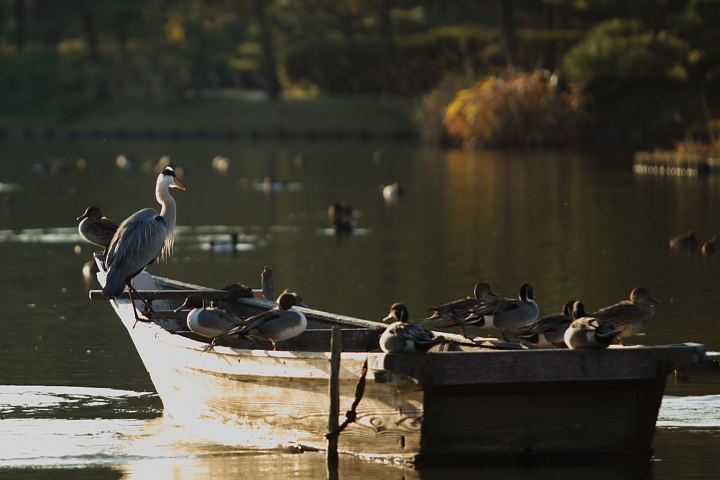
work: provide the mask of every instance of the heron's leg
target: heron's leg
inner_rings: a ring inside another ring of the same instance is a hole
[[[134,292],[138,299],[142,301],[145,305],[151,315],[158,320],[166,320],[156,312],[149,303],[149,302],[145,300],[129,282],[127,283],[128,289],[128,294],[129,294],[134,311],[136,320],[135,324],[133,325],[133,329],[138,321],[148,321],[146,320],[141,320],[138,315],[134,304],[133,297],[132,293]]]
[[[133,296],[131,291],[135,289],[129,289],[128,292],[133,310],[134,315],[136,319],[134,325],[133,323],[133,327],[134,329],[138,321],[142,321],[145,322],[148,320],[141,319],[138,315],[137,310],[135,306]]]

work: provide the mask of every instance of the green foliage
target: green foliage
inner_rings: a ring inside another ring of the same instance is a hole
[[[0,92],[6,92],[0,96],[0,116],[25,116],[29,114],[42,119],[44,124],[51,124],[71,118],[77,115],[85,105],[93,101],[101,85],[101,81],[98,68],[73,55],[61,55],[53,52],[41,51],[31,51],[20,54],[0,56]]]
[[[615,18],[601,23],[594,28],[573,48],[566,55],[563,62],[563,71],[571,78],[578,81],[596,78],[643,79],[662,77],[683,59],[688,50],[688,44],[667,31],[653,32],[645,28],[639,20],[635,20]]]

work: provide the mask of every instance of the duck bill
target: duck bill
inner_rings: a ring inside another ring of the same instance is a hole
[[[87,214],[84,214],[77,218],[77,221],[80,221],[86,218],[88,218]]]
[[[169,185],[172,187],[177,188],[184,191],[186,189],[181,183],[176,180],[175,180],[173,184]]]
[[[656,299],[652,296],[648,296],[647,299],[655,303],[660,303],[659,300]]]

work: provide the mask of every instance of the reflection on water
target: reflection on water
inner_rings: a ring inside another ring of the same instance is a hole
[[[4,439],[0,459],[0,475],[5,471],[19,472],[26,468],[66,468],[105,467],[112,471],[121,472],[126,479],[200,479],[213,471],[213,478],[226,479],[244,477],[316,479],[327,477],[326,462],[323,453],[303,452],[292,446],[278,446],[272,440],[221,425],[196,431],[192,426],[175,424],[170,418],[163,417],[151,401],[156,394],[102,388],[0,385],[0,437]],[[658,462],[618,462],[595,458],[559,464],[557,460],[531,465],[504,463],[479,466],[470,464],[409,466],[376,462],[342,455],[337,478],[350,479],[384,478],[441,480],[451,476],[456,479],[484,477],[515,479],[575,479],[579,476],[586,479],[605,479],[609,476],[618,480],[666,478],[652,475],[658,468]],[[700,397],[665,397],[658,422],[661,444],[671,438],[677,441],[693,443],[693,438],[720,437],[720,395]],[[676,459],[678,451],[674,449],[659,457],[661,465],[677,468],[683,466]],[[153,411],[153,418],[145,418],[137,413]],[[695,456],[708,447],[695,445]],[[97,412],[111,413],[112,418],[99,417]],[[594,465],[588,472],[587,461]]]
[[[177,193],[178,223],[175,253],[169,262],[152,265],[151,273],[213,288],[233,282],[258,287],[264,266],[273,266],[277,291],[291,288],[315,308],[379,321],[393,302],[407,304],[412,318],[424,318],[426,308],[466,296],[476,282],[486,281],[503,297],[515,297],[522,282],[532,283],[542,315],[557,312],[567,299],[580,299],[591,310],[625,299],[633,287],[645,284],[662,303],[655,306],[656,317],[645,335],[634,340],[649,345],[688,342],[704,343],[709,351],[720,351],[720,329],[716,329],[718,256],[669,249],[668,238],[693,229],[702,242],[720,233],[720,178],[674,178],[632,174],[632,152],[535,153],[439,151],[422,147],[385,144],[382,164],[371,160],[379,145],[338,143],[94,142],[3,142],[4,159],[0,164],[0,190],[12,195],[12,206],[0,213],[0,289],[4,297],[0,346],[0,435],[13,435],[12,449],[0,452],[0,464],[19,478],[32,478],[31,464],[83,466],[94,470],[71,469],[67,477],[108,478],[231,478],[325,478],[323,454],[254,449],[223,439],[209,439],[163,419],[159,400],[154,389],[128,335],[106,302],[88,300],[87,291],[98,286],[84,280],[81,270],[96,249],[79,238],[76,218],[88,205],[97,205],[116,223],[143,207],[158,208],[154,197],[155,173],[116,168],[118,154],[133,155],[139,165],[171,154],[174,165],[184,167],[186,191]],[[340,478],[551,478],[717,478],[719,445],[718,372],[670,378],[654,444],[658,461],[638,466],[609,463],[593,469],[569,465],[442,466],[413,469],[341,457]],[[328,227],[328,205],[346,200],[360,212],[354,236],[338,237]],[[58,151],[67,157],[67,168],[59,175],[35,176],[32,165]],[[377,186],[400,180],[405,193],[389,205]],[[293,188],[259,189],[271,175]],[[233,167],[220,172],[211,165],[217,155],[228,159]],[[211,245],[229,241],[236,232],[235,249],[213,249]],[[299,169],[294,159],[302,155],[313,160]],[[51,387],[11,387],[31,384]],[[73,167],[81,157],[83,169]]]

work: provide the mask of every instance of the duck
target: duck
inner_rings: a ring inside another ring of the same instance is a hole
[[[648,300],[655,303],[661,303],[652,296],[647,288],[641,286],[635,288],[631,291],[629,300],[624,300],[613,305],[602,308],[590,314],[589,316],[604,320],[610,324],[617,333],[621,345],[623,345],[623,338],[631,336],[644,331],[650,324],[654,315],[654,308],[644,301]]]
[[[285,292],[277,299],[278,306],[267,311],[245,319],[239,324],[227,332],[222,337],[237,335],[242,336],[254,336],[268,340],[273,344],[273,350],[278,350],[277,342],[292,338],[301,334],[307,328],[307,320],[304,314],[293,307],[297,306],[305,307],[294,293]]]
[[[527,283],[523,283],[519,291],[519,299],[500,299],[474,307],[466,319],[456,324],[466,326],[471,325],[477,327],[502,331],[503,341],[510,341],[507,334],[509,330],[519,328],[534,322],[539,314],[539,307],[533,299],[533,287]]]
[[[119,169],[127,171],[133,170],[136,166],[136,160],[130,156],[122,154],[119,154],[116,158],[116,165]]]
[[[389,314],[382,321],[394,321],[386,329],[381,336],[379,340],[379,345],[382,351],[386,353],[425,353],[435,345],[445,341],[444,337],[436,335],[424,327],[415,323],[409,322],[409,312],[405,305],[401,303],[395,303],[391,306]]]
[[[678,249],[684,249],[691,250],[697,248],[700,244],[700,242],[693,231],[691,230],[683,234],[670,238],[670,247]]]
[[[151,208],[140,210],[123,221],[106,250],[105,265],[107,271],[106,282],[101,293],[106,298],[116,298],[122,294],[124,287],[128,287],[130,297],[133,301],[133,294],[146,305],[149,312],[157,318],[161,318],[148,302],[141,297],[132,285],[132,279],[158,259],[166,259],[172,254],[173,234],[176,222],[176,202],[169,192],[170,188],[186,189],[177,179],[173,168],[168,166],[157,177],[155,189],[156,200],[162,205],[161,213]],[[146,321],[139,318],[136,310],[134,310],[136,321]]]
[[[90,260],[84,264],[82,270],[83,276],[86,281],[90,281],[96,278],[97,273],[99,272],[99,268],[96,261]]]
[[[394,180],[393,183],[387,185],[381,186],[381,191],[384,199],[387,203],[392,202],[396,200],[404,193],[404,189],[401,184],[399,180]]]
[[[702,246],[702,254],[713,254],[720,251],[720,237],[714,235],[710,240],[706,241]]]
[[[354,208],[344,201],[337,201],[328,207],[328,217],[331,223],[333,229],[336,235],[348,235],[353,233],[356,227],[354,220]]]
[[[519,332],[513,336],[524,340],[543,348],[565,348],[564,333],[573,320],[572,312],[576,300],[570,300],[563,305],[561,312],[537,320],[527,325]]]
[[[79,234],[87,241],[92,244],[102,247],[106,249],[110,244],[118,228],[117,224],[107,218],[102,216],[101,210],[96,206],[88,206],[83,215],[76,218],[80,223],[78,227]]]
[[[226,173],[230,170],[231,164],[229,159],[223,156],[217,155],[219,156],[214,157],[212,161],[212,167],[216,170],[221,173]]]
[[[263,183],[263,191],[267,193],[274,192],[283,192],[287,190],[288,185],[286,181],[277,180],[274,176],[270,175],[264,178]]]
[[[230,232],[230,240],[220,240],[214,239],[207,243],[208,249],[213,252],[232,252],[236,251],[236,247],[238,243],[238,232]]]
[[[566,346],[570,349],[600,349],[607,348],[613,341],[616,335],[612,325],[608,322],[602,319],[593,317],[592,314],[587,314],[582,302],[576,301],[573,306],[572,315],[574,319],[565,331],[563,336]]]
[[[173,311],[178,312],[184,309],[192,309],[187,316],[187,326],[191,331],[204,337],[212,339],[211,343],[202,350],[207,352],[214,347],[218,339],[240,324],[242,320],[218,308],[210,307],[206,308],[204,300],[200,295],[191,295],[187,297],[182,305]]]
[[[421,323],[434,322],[441,324],[447,324],[454,325],[464,320],[471,313],[469,310],[476,306],[489,303],[486,295],[499,296],[491,288],[487,282],[480,282],[475,285],[473,292],[473,297],[468,297],[450,302],[440,306],[427,308],[427,310],[433,312],[432,316],[422,320]],[[460,326],[463,336],[465,336],[463,324]]]

